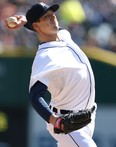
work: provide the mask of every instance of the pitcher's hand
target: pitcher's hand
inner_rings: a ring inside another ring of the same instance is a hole
[[[14,15],[16,16],[12,16],[14,17],[18,20],[13,23],[15,23],[15,27],[9,27],[8,24],[7,20],[8,18],[5,20],[5,24],[7,29],[14,30],[16,30],[22,27],[23,26],[25,26],[23,25],[27,23],[26,17],[23,15]]]

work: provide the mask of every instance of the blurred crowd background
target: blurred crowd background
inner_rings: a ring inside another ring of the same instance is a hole
[[[23,27],[16,31],[17,30],[13,31],[7,29],[4,25],[4,20],[10,16],[18,14],[25,14],[29,7],[33,4],[39,2],[44,2],[48,4],[57,3],[61,4],[60,5],[60,9],[56,13],[57,16],[60,23],[60,26],[69,30],[71,34],[74,41],[80,46],[88,46],[96,47],[113,52],[116,52],[116,0],[40,0],[1,0],[0,3],[0,53],[1,53],[8,50],[15,50],[15,51],[19,49],[31,51],[37,47],[38,43],[37,34],[33,32],[28,30]]]

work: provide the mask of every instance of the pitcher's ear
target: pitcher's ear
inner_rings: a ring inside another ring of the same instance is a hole
[[[39,27],[37,23],[35,21],[32,25],[33,27],[36,31],[39,30]]]

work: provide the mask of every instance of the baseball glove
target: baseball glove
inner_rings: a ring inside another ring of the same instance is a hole
[[[56,120],[55,124],[54,125],[54,133],[58,134],[62,133],[67,134],[71,132],[82,128],[91,122],[91,113],[94,111],[95,107],[90,108],[92,109],[82,110],[81,110],[75,113],[73,112],[59,116]]]

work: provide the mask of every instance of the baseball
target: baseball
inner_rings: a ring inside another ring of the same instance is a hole
[[[17,22],[17,18],[15,17],[9,17],[7,20],[7,24],[10,28],[14,28],[16,26],[15,22]]]

